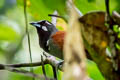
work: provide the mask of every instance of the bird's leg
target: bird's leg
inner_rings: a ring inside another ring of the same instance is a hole
[[[51,64],[53,71],[54,79],[57,80],[58,80],[57,75],[58,69],[62,67],[64,62],[64,60],[59,61],[57,60],[56,64],[58,64],[56,66],[52,65]],[[56,58],[53,56],[48,55],[43,52],[43,54],[47,59],[54,60],[56,61]]]
[[[52,66],[54,78],[56,80],[58,80],[57,75],[58,70],[57,69],[56,67]]]
[[[47,53],[46,55],[44,51],[43,54],[46,58],[48,57]]]
[[[58,68],[63,66],[64,60],[63,60],[59,62],[57,68],[58,70]]]
[[[45,80],[47,80],[46,73],[43,60],[43,56],[41,56],[42,68],[43,73],[45,77]]]
[[[57,80],[58,80],[57,77],[57,68],[55,66],[51,65],[53,70],[54,79]],[[51,57],[46,54],[45,53],[44,51],[43,54],[46,58]]]
[[[57,73],[58,73],[58,69],[60,66],[61,68],[64,62],[64,60],[63,60],[61,61],[57,64],[59,66],[56,67],[52,66],[54,75],[55,80],[58,80]]]

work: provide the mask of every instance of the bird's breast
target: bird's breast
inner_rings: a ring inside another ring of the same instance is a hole
[[[52,37],[54,44],[59,45],[57,46],[61,49],[63,49],[64,42],[65,34],[67,34],[63,31],[59,31],[57,32],[53,35],[52,35],[51,39]]]

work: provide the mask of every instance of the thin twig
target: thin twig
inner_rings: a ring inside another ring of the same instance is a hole
[[[42,66],[42,70],[45,77],[45,80],[47,80],[46,75],[44,64],[43,60],[43,56],[41,54],[41,60]]]
[[[27,63],[13,64],[0,64],[0,70],[5,70],[5,67],[11,67],[15,68],[28,67],[35,67],[43,65],[42,64],[42,62],[36,62],[32,63]],[[49,64],[55,67],[58,67],[58,69],[62,70],[62,66],[58,66],[58,63],[59,65],[60,61],[58,61],[55,59],[54,58],[52,55],[53,58],[49,57],[48,57],[43,61],[44,65],[47,64]]]
[[[109,9],[110,11],[109,6],[109,0],[105,0],[106,10],[107,13],[110,18],[110,12]]]
[[[41,62],[37,62],[33,63],[26,63],[14,64],[0,64],[0,70],[6,69],[4,68],[6,67],[11,67],[15,68],[28,67],[32,67],[41,66]],[[44,61],[44,64],[48,63],[46,62],[48,61]]]
[[[52,14],[48,14],[48,16],[55,17],[61,18],[64,19],[62,16],[60,16]]]
[[[6,67],[5,69],[12,72],[20,73],[25,75],[28,76],[36,78],[43,79],[47,78],[47,80],[52,80],[54,79],[50,79],[46,77],[45,77],[42,75],[35,74],[33,73],[22,69],[20,70],[10,67]]]
[[[57,71],[56,67],[52,66],[54,78],[55,80],[59,80],[57,78]]]
[[[27,36],[28,40],[28,44],[29,48],[30,60],[32,64],[32,55],[31,50],[30,37],[28,29],[28,22],[27,18],[27,14],[26,10],[27,12],[26,4],[26,0],[24,0],[24,15],[25,19],[26,31]],[[30,71],[33,72],[33,68],[31,66]],[[34,80],[34,78],[32,79]]]

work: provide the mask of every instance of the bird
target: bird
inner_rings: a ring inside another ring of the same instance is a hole
[[[64,40],[66,33],[65,31],[59,31],[56,27],[55,25],[50,22],[46,20],[43,20],[35,22],[31,22],[29,23],[37,29],[37,33],[39,38],[39,44],[42,49],[46,52],[58,58],[63,60],[63,54]]]

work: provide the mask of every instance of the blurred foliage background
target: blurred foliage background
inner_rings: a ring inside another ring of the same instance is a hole
[[[0,0],[0,63],[12,64],[17,63],[30,62],[30,60],[28,50],[28,46],[26,34],[25,29],[24,11],[23,9],[24,1],[22,0]],[[27,2],[27,8],[28,20],[29,22],[34,21],[43,20],[47,20],[51,21],[51,17],[48,16],[48,14],[52,14],[56,9],[60,15],[65,17],[65,19],[68,15],[67,16],[66,0],[26,0]],[[85,14],[88,12],[96,10],[100,10],[105,11],[105,0],[75,0],[75,4],[80,11],[84,14]],[[38,39],[36,31],[33,27],[29,25],[30,38],[31,44],[31,48],[32,52],[33,62],[40,61],[40,56],[42,52],[38,44]],[[89,76],[94,80],[104,80],[103,76],[102,76],[94,62],[88,60],[87,63],[87,71]],[[0,80],[30,80],[32,78],[23,75],[6,71],[0,71]],[[119,6],[120,0],[110,0],[110,12],[112,13],[113,10],[118,10],[116,11],[120,12],[120,8]],[[58,20],[57,25],[57,26],[60,30],[64,30],[66,29],[65,27],[66,23],[62,20]],[[53,77],[52,70],[51,66],[47,65],[44,67],[46,68],[46,72],[48,77]],[[38,74],[42,74],[42,72],[41,67],[36,67],[35,69],[34,67],[34,72]],[[58,74],[59,80],[63,79],[62,78],[62,75],[63,73],[59,71]],[[24,68],[27,70],[29,70],[29,68]]]

